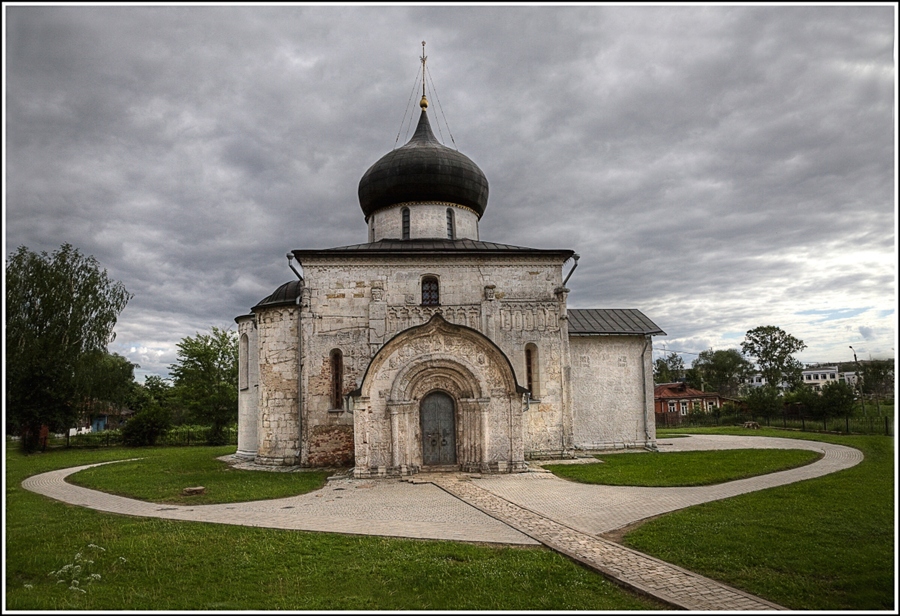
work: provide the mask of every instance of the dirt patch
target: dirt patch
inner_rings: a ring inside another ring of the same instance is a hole
[[[646,523],[661,517],[661,515],[651,516],[652,517],[645,518],[611,531],[597,535],[604,539],[614,542],[621,545],[623,537],[628,533],[638,528]]]

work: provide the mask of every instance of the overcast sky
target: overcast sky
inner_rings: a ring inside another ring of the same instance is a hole
[[[490,183],[490,199],[479,229],[482,240],[539,248],[574,249],[582,258],[568,285],[570,308],[638,308],[668,333],[654,339],[655,357],[678,350],[688,366],[701,350],[737,348],[748,329],[776,325],[807,343],[800,361],[852,361],[851,344],[861,359],[893,357],[896,344],[896,12],[894,6],[283,6],[5,6],[5,256],[21,246],[50,252],[66,242],[93,256],[135,296],[120,316],[111,350],[140,365],[136,375],[167,374],[180,339],[215,327],[226,328],[281,284],[295,278],[284,255],[291,249],[332,247],[368,241],[356,187],[365,169],[394,147],[420,66],[421,40],[427,41],[431,125],[482,168]]]

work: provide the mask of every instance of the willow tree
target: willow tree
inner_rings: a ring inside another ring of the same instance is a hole
[[[121,283],[110,279],[93,256],[85,256],[69,244],[64,244],[52,253],[35,253],[22,246],[9,256],[6,266],[6,378],[7,432],[23,434],[26,450],[35,447],[42,424],[57,432],[72,426],[77,418],[81,371],[85,369],[85,358],[107,352],[107,346],[114,338],[114,329],[118,316],[132,296]]]

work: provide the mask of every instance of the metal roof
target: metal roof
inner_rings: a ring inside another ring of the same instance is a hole
[[[573,335],[665,335],[664,331],[638,310],[634,309],[568,309],[568,334]]]
[[[303,285],[303,281],[299,280],[294,280],[283,284],[276,289],[272,294],[261,300],[253,308],[254,312],[258,308],[265,308],[283,305],[288,305],[295,304],[302,291]]]
[[[555,249],[538,249],[465,239],[452,240],[434,238],[436,239],[414,239],[408,240],[386,239],[375,242],[324,249],[292,250],[293,255],[300,261],[307,257],[349,256],[362,254],[371,255],[401,255],[424,254],[433,255],[437,254],[466,256],[471,255],[482,255],[557,256],[567,261],[575,252],[571,250]]]
[[[421,201],[438,201],[461,205],[473,209],[481,219],[487,204],[489,189],[488,182],[483,172],[473,161],[463,154],[440,143],[432,132],[427,115],[423,109],[414,135],[407,144],[386,154],[369,168],[361,178],[358,189],[359,202],[367,220],[374,212],[398,203]]]

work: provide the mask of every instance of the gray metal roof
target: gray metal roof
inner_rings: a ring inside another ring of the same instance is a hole
[[[254,311],[259,308],[265,308],[284,305],[290,305],[295,304],[302,291],[303,283],[301,280],[294,280],[283,284],[276,289],[272,294],[261,300],[253,308]]]
[[[665,335],[664,331],[638,310],[634,309],[567,309],[569,335]]]
[[[416,239],[408,240],[387,239],[374,242],[326,249],[294,250],[293,255],[302,262],[305,257],[316,256],[347,256],[359,254],[378,255],[444,254],[449,255],[493,255],[504,254],[508,255],[557,256],[565,261],[575,253],[571,250],[555,249],[538,249],[465,239],[452,240],[446,239]]]

